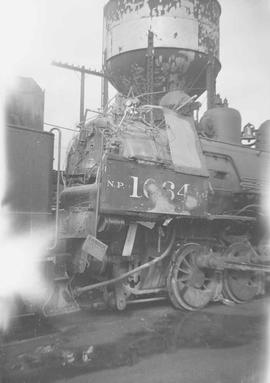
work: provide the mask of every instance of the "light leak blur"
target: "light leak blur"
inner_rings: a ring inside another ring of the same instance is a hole
[[[0,17],[0,33],[1,53],[3,53],[0,64],[0,198],[1,202],[0,217],[0,331],[7,329],[12,316],[17,314],[17,310],[16,303],[18,298],[31,304],[41,304],[44,300],[48,293],[48,287],[42,274],[42,263],[50,243],[49,228],[47,232],[34,232],[24,235],[17,235],[11,231],[12,225],[8,211],[8,206],[2,206],[3,198],[5,194],[5,186],[8,180],[8,175],[6,169],[5,146],[5,128],[4,113],[5,95],[8,88],[12,87],[14,75],[20,74],[20,67],[26,60],[30,60],[37,19],[35,1],[31,0],[20,1],[16,0],[12,0],[3,4]]]
[[[1,123],[0,136],[0,161],[1,165],[0,178],[0,198],[1,202],[0,217],[0,331],[8,328],[11,317],[17,314],[16,302],[19,300],[32,304],[42,304],[48,293],[48,287],[42,274],[42,264],[47,253],[50,242],[50,229],[45,230],[38,232],[32,231],[25,234],[17,234],[12,231],[13,224],[8,206],[1,206],[5,195],[6,185],[9,180],[9,175],[7,171],[5,149],[5,136],[6,128],[4,118],[4,97],[2,97],[1,113],[0,118]]]
[[[42,305],[48,294],[49,288],[42,273],[42,262],[47,252],[50,237],[48,232],[34,232],[22,235],[15,235],[10,229],[10,222],[8,212],[1,208],[0,225],[0,330],[6,330],[12,317],[18,315],[17,306],[18,299],[28,305]]]

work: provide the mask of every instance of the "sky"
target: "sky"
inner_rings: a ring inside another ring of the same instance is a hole
[[[5,2],[4,11],[0,16],[0,39],[3,55],[0,65],[1,75],[10,85],[14,75],[28,76],[33,77],[45,91],[45,122],[56,124],[69,128],[74,128],[79,119],[79,100],[80,78],[78,73],[57,68],[50,65],[52,59],[85,66],[101,70],[103,7],[106,0],[10,0]],[[270,64],[270,51],[269,47],[270,29],[270,0],[220,0],[222,8],[220,41],[222,69],[217,79],[217,90],[222,96],[228,98],[230,106],[237,108],[242,113],[243,125],[250,121],[257,127],[265,120],[270,118],[270,76],[269,72]],[[86,107],[97,110],[100,106],[100,97],[101,82],[99,78],[88,76],[86,82]],[[64,151],[66,149],[73,133],[64,132]]]
[[[219,91],[229,99],[230,105],[236,108],[241,112],[244,124],[250,122],[258,127],[262,122],[270,118],[270,51],[269,47],[270,33],[270,0],[220,0],[222,6],[221,27],[221,57],[222,69],[218,77],[217,86]]]

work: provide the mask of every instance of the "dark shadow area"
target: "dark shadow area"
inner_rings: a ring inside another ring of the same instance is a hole
[[[182,349],[220,349],[233,348],[250,344],[255,341],[259,342],[264,346],[267,321],[266,316],[229,315],[204,312],[186,313],[178,311],[174,311],[156,315],[154,311],[159,309],[155,303],[153,309],[153,321],[147,321],[147,326],[131,331],[127,324],[134,313],[134,309],[130,308],[122,315],[110,313],[110,319],[116,320],[117,316],[125,319],[123,333],[113,341],[104,342],[104,337],[101,343],[86,344],[83,335],[87,331],[83,325],[87,320],[87,312],[72,315],[69,322],[70,330],[61,334],[61,330],[57,333],[58,340],[52,341],[50,345],[36,347],[36,349],[22,354],[11,363],[4,349],[1,354],[3,370],[2,382],[52,382],[61,378],[70,378],[99,371],[134,365],[152,356],[165,353],[173,354]],[[57,319],[43,322],[44,328],[40,325],[39,330],[35,330],[36,334],[49,333],[59,327],[62,319]],[[102,332],[102,318],[106,321],[108,313],[94,312],[91,318],[98,330]],[[80,345],[66,347],[65,343],[68,337],[76,336],[81,337]],[[6,336],[5,341],[14,339],[15,331],[12,335]],[[29,321],[26,331],[26,335],[31,333]],[[19,326],[17,328],[17,336],[20,336]],[[117,327],[117,321],[112,325]],[[256,354],[253,358],[260,357]]]

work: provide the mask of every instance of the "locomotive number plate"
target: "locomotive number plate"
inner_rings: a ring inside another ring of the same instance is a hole
[[[189,215],[194,215],[203,214],[206,210],[206,206],[208,191],[208,181],[207,177],[180,173],[153,165],[140,164],[128,161],[114,160],[110,159],[107,163],[103,178],[102,189],[102,207],[114,211],[136,211],[154,213]]]

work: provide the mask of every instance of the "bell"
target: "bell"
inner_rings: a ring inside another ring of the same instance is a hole
[[[242,134],[242,139],[251,140],[256,138],[255,135],[255,128],[252,124],[248,123],[248,124],[244,126]]]

